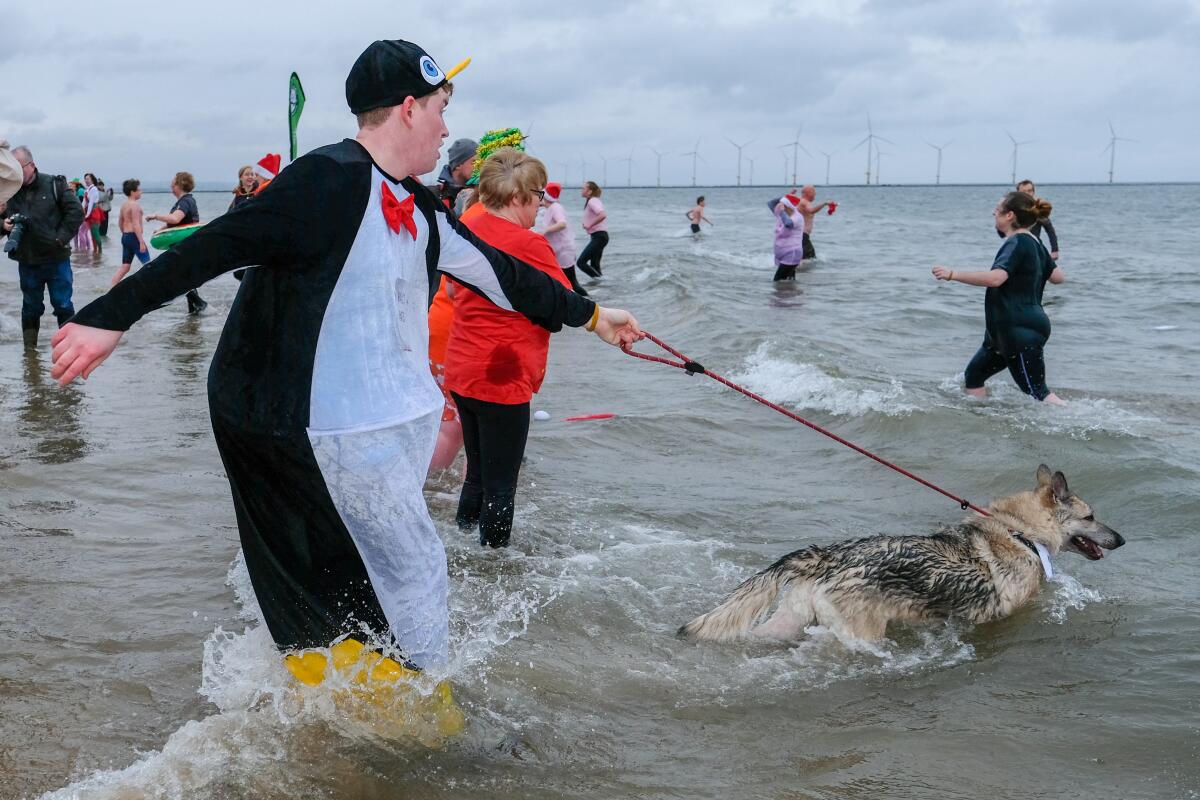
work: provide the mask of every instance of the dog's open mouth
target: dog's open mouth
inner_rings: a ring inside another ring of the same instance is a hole
[[[1098,560],[1104,557],[1103,551],[1097,543],[1088,537],[1081,535],[1077,535],[1070,538],[1071,544],[1082,554],[1090,560]]]

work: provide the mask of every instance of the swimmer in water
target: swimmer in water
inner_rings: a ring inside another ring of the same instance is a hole
[[[776,218],[774,237],[774,257],[777,268],[773,280],[777,282],[783,280],[794,280],[797,267],[805,257],[803,246],[804,239],[802,219],[798,208],[802,198],[794,192],[768,204]]]
[[[704,214],[706,203],[704,196],[699,196],[696,202],[696,206],[688,212],[686,215],[690,223],[690,228],[694,238],[699,238],[701,221],[706,222],[712,227],[713,223]]]
[[[1046,386],[1043,348],[1051,333],[1050,321],[1042,307],[1042,295],[1046,282],[1061,284],[1066,280],[1064,271],[1054,263],[1046,249],[1029,230],[1039,219],[1048,217],[1052,209],[1050,203],[1018,191],[1007,193],[994,210],[995,226],[1004,239],[991,268],[985,271],[963,271],[939,265],[933,267],[932,274],[937,280],[954,281],[986,288],[985,307],[985,339],[965,370],[965,389],[968,395],[979,398],[986,397],[985,381],[1006,368],[1021,391],[1041,401],[1057,405],[1066,404]]]

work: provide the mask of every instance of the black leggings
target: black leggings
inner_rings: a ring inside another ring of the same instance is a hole
[[[980,347],[967,366],[965,372],[965,388],[970,389],[982,388],[986,380],[1006,368],[1021,391],[1041,401],[1051,393],[1045,382],[1045,367],[1042,346],[1033,346],[1026,348],[1014,355],[1006,357],[990,347],[986,343]]]
[[[609,235],[607,231],[600,231],[591,233],[589,241],[577,260],[576,267],[593,278],[601,276],[601,259],[603,252],[609,241]]]
[[[795,280],[796,276],[797,265],[778,264],[773,280],[774,281],[789,280]]]
[[[479,526],[481,546],[502,547],[509,543],[515,506],[515,492],[529,428],[529,403],[510,405],[478,400],[451,392],[460,413],[466,456],[466,476],[461,492],[456,521],[461,530],[471,530]]]
[[[564,273],[568,279],[574,291],[584,297],[588,296],[588,293],[579,283],[576,276],[576,268],[572,266],[562,268]]]

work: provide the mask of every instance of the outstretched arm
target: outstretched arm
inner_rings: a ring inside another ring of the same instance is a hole
[[[256,201],[233,214],[223,215],[118,284],[107,293],[83,308],[55,336],[52,375],[64,385],[80,375],[85,378],[114,350],[121,334],[146,314],[218,275],[236,268],[256,264],[277,267],[307,263],[323,256],[344,224],[336,215],[320,213],[320,198],[330,196],[329,192],[347,191],[341,164],[325,156],[304,156],[289,166]]]
[[[492,247],[478,238],[454,216],[439,210],[436,216],[441,249],[437,268],[502,309],[517,311],[535,323],[551,331],[558,331],[565,325],[572,327],[586,327],[611,344],[625,346],[643,337],[633,315],[620,310],[600,308],[592,301],[566,288],[549,275]]]
[[[1003,285],[1007,280],[1009,273],[1003,268],[994,268],[984,271],[964,271],[952,269],[948,267],[938,265],[933,267],[932,273],[936,280],[955,281],[970,285],[993,288]]]

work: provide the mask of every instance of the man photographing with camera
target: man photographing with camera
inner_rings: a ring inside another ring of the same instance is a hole
[[[69,243],[82,222],[82,208],[68,188],[65,177],[40,173],[28,148],[19,145],[11,151],[21,168],[22,184],[9,201],[0,219],[0,236],[8,237],[3,247],[9,258],[18,262],[20,283],[23,295],[21,322],[25,347],[36,347],[41,317],[45,310],[44,295],[48,288],[51,304],[60,327],[74,315]]]

